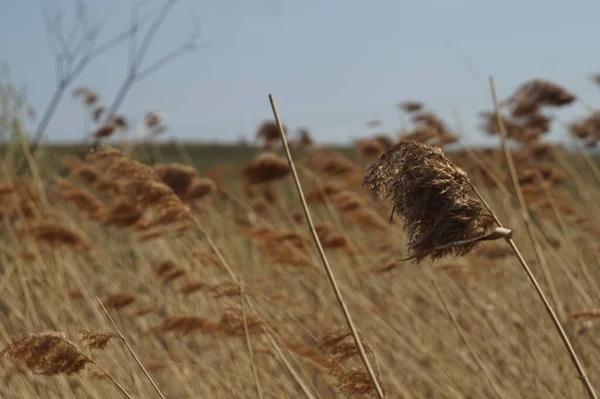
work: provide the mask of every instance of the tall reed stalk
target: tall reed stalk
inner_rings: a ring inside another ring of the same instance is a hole
[[[293,178],[311,234],[316,246],[323,266],[330,284],[334,291],[335,295],[356,345],[363,364],[369,375],[377,394],[378,398],[383,399],[385,395],[367,355],[349,311],[344,300],[336,279],[327,258],[315,228],[305,197],[293,159],[290,151],[285,132],[281,122],[273,95],[269,94],[269,98],[272,109],[279,131],[283,147],[292,172]]]

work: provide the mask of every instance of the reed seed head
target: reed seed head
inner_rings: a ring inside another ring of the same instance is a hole
[[[272,153],[262,153],[257,157],[246,164],[242,170],[242,177],[250,184],[257,184],[270,182],[285,177],[290,173],[291,169],[287,161]]]
[[[12,341],[0,354],[1,357],[9,358],[15,361],[24,363],[30,370],[36,374],[44,375],[69,374],[77,373],[85,368],[86,364],[93,362],[72,343],[67,340],[63,334],[52,332],[31,334],[23,338]]]
[[[394,211],[403,218],[405,230],[408,236],[408,248],[416,263],[420,262],[428,256],[435,259],[448,255],[462,256],[474,248],[475,244],[464,245],[435,250],[434,249],[448,244],[481,236],[488,232],[492,226],[494,220],[481,203],[469,195],[472,189],[467,174],[445,157],[441,149],[413,142],[400,142],[388,150],[372,165],[368,168],[368,173],[363,182],[376,200],[387,198],[391,199]],[[433,251],[423,256],[418,255],[429,251]]]

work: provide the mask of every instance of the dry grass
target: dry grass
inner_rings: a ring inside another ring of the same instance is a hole
[[[38,157],[36,175],[17,177],[3,157],[0,184],[0,334],[2,397],[78,398],[145,397],[190,398],[377,397],[321,266],[294,185],[271,121],[256,132],[269,152],[250,153],[238,164],[223,163],[219,158],[165,157],[148,166],[142,149],[133,156],[104,146],[84,156],[72,154],[55,163],[50,157]],[[469,188],[471,182],[508,227],[545,291],[553,291],[552,301],[564,316],[560,320],[593,384],[600,385],[600,215],[600,183],[588,152],[600,136],[595,112],[569,125],[579,144],[575,153],[543,141],[553,126],[552,113],[577,98],[555,84],[535,80],[517,88],[501,108],[516,165],[516,189],[503,152],[497,149],[459,148],[449,125],[418,101],[402,103],[400,109],[415,121],[400,136],[420,143],[391,142],[384,134],[357,141],[353,155],[319,147],[307,131],[300,131],[294,160],[320,240],[377,379],[388,398],[584,398],[586,393],[552,324],[506,244],[487,240],[468,247],[430,253],[416,264],[398,259],[486,233],[492,225]],[[93,112],[102,113],[90,92],[78,93]],[[149,113],[144,124],[160,126],[160,116]],[[483,127],[491,134],[499,133],[486,114]],[[96,300],[97,296],[112,317],[114,327]],[[113,122],[118,129],[127,129],[125,118]],[[525,201],[528,218],[524,218],[518,195]],[[399,215],[390,222],[392,210]]]

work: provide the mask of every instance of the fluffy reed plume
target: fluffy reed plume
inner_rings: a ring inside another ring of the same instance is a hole
[[[308,248],[310,248],[309,241],[305,238],[292,231],[286,231],[268,227],[261,227],[250,230],[249,234],[255,244],[269,260],[275,263],[298,267],[313,267],[307,254]]]
[[[73,184],[66,180],[57,177],[56,182],[61,195],[68,201],[74,204],[81,213],[86,217],[96,219],[103,206],[102,202],[97,199],[93,194],[86,190]]]
[[[82,337],[82,340],[85,344],[87,348],[101,350],[105,348],[108,344],[112,338],[118,337],[118,334],[111,332],[97,332],[83,329],[79,331]]]
[[[146,306],[137,310],[130,315],[133,317],[139,317],[147,315],[152,313],[155,311],[154,307],[150,306]]]
[[[600,136],[600,111],[595,111],[587,117],[579,121],[575,122],[570,125],[570,132],[576,137],[580,139],[595,139],[597,140]]]
[[[479,114],[483,120],[483,124],[481,126],[482,130],[491,135],[495,135],[499,134],[498,126],[496,120],[496,114],[493,112],[488,112],[486,111]],[[522,128],[519,123],[518,123],[512,119],[505,116],[501,116],[503,123],[507,133],[508,137],[513,137],[521,132]]]
[[[98,139],[101,138],[105,138],[110,136],[116,131],[117,127],[117,125],[113,123],[109,123],[104,125],[97,128],[93,134],[94,137]]]
[[[387,230],[388,227],[384,220],[382,220],[378,213],[369,208],[364,198],[356,192],[344,190],[331,196],[331,201],[334,205],[336,209],[343,217],[347,222],[360,227],[365,230]]]
[[[327,355],[333,358],[335,362],[342,362],[359,354],[356,344],[353,341],[352,335],[345,329],[341,328],[337,328],[332,330],[322,338],[319,344],[319,349]],[[360,336],[361,341],[363,341],[363,345],[368,352],[372,352],[368,344],[364,341],[364,337]]]
[[[156,279],[160,281],[163,286],[168,284],[178,278],[182,277],[186,275],[186,271],[171,260],[165,260],[154,263],[152,266],[153,272]]]
[[[128,127],[128,123],[125,117],[121,115],[117,115],[112,119],[111,123],[115,125],[120,129],[125,129]]]
[[[160,124],[162,120],[162,118],[155,112],[148,112],[144,118],[144,122],[145,126],[151,128],[156,126]]]
[[[74,89],[72,93],[73,98],[81,97],[87,95],[87,94],[92,92],[89,88],[85,87],[78,87]]]
[[[571,313],[568,315],[568,319],[571,320],[580,320],[599,319],[600,317],[600,310],[596,309],[587,309],[589,310],[584,310]]]
[[[232,282],[227,281],[222,283],[217,284],[210,287],[210,291],[212,291],[215,298],[230,297],[238,297],[241,293],[239,284]]]
[[[383,154],[380,159],[368,168],[368,173],[363,182],[370,191],[374,199],[391,198],[393,205],[393,210],[403,218],[405,230],[408,236],[408,249],[417,264],[428,256],[435,259],[448,255],[461,256],[475,248],[475,243],[457,246],[450,244],[486,235],[492,227],[493,219],[486,211],[483,205],[469,195],[472,189],[467,174],[446,158],[441,149],[431,147],[414,142],[400,142]],[[451,245],[442,249],[435,249],[447,245]]]
[[[20,339],[14,340],[0,352],[0,356],[22,363],[35,374],[43,375],[70,374],[77,373],[84,369],[88,363],[93,363],[91,359],[87,356],[72,343],[68,341],[63,334],[52,332],[45,332],[47,333],[32,334]]]
[[[389,136],[385,134],[378,134],[373,137],[373,139],[379,142],[384,148],[385,149],[392,147],[395,143],[390,136]]]
[[[93,185],[98,182],[101,178],[101,173],[98,169],[91,165],[86,164],[83,160],[71,155],[65,155],[61,160],[61,165],[65,167],[70,171],[71,175],[75,176],[79,180],[84,183],[89,185]]]
[[[181,198],[184,198],[192,182],[198,173],[196,169],[190,166],[177,163],[159,163],[154,165],[153,169],[164,183],[172,189],[175,194]]]
[[[312,204],[322,204],[327,202],[331,200],[334,195],[343,191],[343,187],[341,185],[333,183],[326,183],[322,185],[316,185],[307,192],[305,196],[307,203]]]
[[[55,248],[70,248],[80,250],[87,250],[91,248],[91,246],[81,233],[71,228],[54,221],[33,222],[23,233],[23,237],[32,237],[36,242],[45,244]]]
[[[13,185],[8,183],[1,183],[0,186],[0,197],[8,195],[14,192],[15,189]]]
[[[332,370],[331,374],[335,379],[339,390],[350,397],[367,398],[373,398],[377,397],[371,378],[362,368],[354,367],[350,368],[337,368]]]
[[[242,189],[244,194],[251,200],[256,199],[260,199],[264,200],[267,204],[272,205],[278,203],[279,196],[275,188],[271,185],[259,184],[261,185],[244,184]]]
[[[321,154],[316,154],[312,159],[312,167],[316,170],[333,177],[346,177],[351,174],[355,173],[360,169],[357,164],[352,161],[341,154],[336,152],[324,152]]]
[[[298,146],[303,147],[311,147],[315,144],[310,133],[307,128],[301,128],[297,133],[297,138],[296,142]]]
[[[233,306],[227,308],[216,326],[216,330],[229,336],[245,336],[245,325],[241,306]],[[259,334],[263,332],[262,328],[263,323],[259,316],[254,314],[248,314],[246,317],[246,326],[250,334]]]
[[[249,162],[243,167],[241,172],[244,179],[248,184],[258,184],[270,182],[287,176],[291,170],[287,161],[272,153],[261,153],[261,154]]]
[[[0,194],[0,218],[11,217],[16,218],[22,216],[27,219],[34,218],[40,218],[43,214],[43,204],[37,191],[24,177],[18,177],[14,179],[12,186],[7,184],[4,188],[4,194]]]
[[[210,287],[206,282],[197,280],[193,280],[195,281],[190,281],[182,285],[180,289],[180,292],[187,296],[198,291],[205,289]]]
[[[293,231],[279,230],[268,227],[260,227],[251,231],[250,236],[262,247],[268,248],[271,246],[281,245],[286,243],[291,245],[298,250],[306,251],[310,246],[306,239]]]
[[[373,383],[368,373],[361,368],[355,367],[348,363],[358,358],[358,351],[351,335],[343,329],[334,329],[319,341],[318,350],[304,345],[294,344],[290,342],[286,342],[286,347],[298,355],[310,360],[320,367],[323,371],[335,381],[335,385],[337,389],[349,397],[366,398],[373,398],[377,396]],[[372,355],[373,351],[361,335],[360,338],[367,352]],[[377,376],[378,380],[382,380],[380,376]]]
[[[412,117],[412,121],[416,124],[420,126],[428,127],[433,129],[440,135],[441,135],[449,131],[448,130],[444,122],[435,114],[431,112],[427,112],[425,113],[421,113],[417,114]]]
[[[315,229],[324,249],[349,249],[349,242],[346,236],[343,235],[336,232],[331,224],[316,224]]]
[[[216,191],[217,188],[215,183],[211,179],[207,178],[195,178],[191,183],[188,188],[187,192],[185,193],[184,200],[186,202],[192,202],[196,201],[201,200],[209,196]]]
[[[364,206],[365,206],[365,200],[357,193],[353,191],[349,191],[345,190],[338,193],[332,196],[332,201],[338,210],[342,213],[352,212],[353,211]]]
[[[528,141],[520,141],[525,145],[523,150],[529,154],[532,159],[538,160],[546,158],[552,155],[553,151],[556,147],[549,143],[544,142]]]
[[[376,139],[366,139],[357,141],[355,145],[356,151],[359,157],[364,160],[370,160],[378,158],[382,154],[385,149],[384,145],[380,141]]]
[[[274,121],[264,121],[257,130],[256,135],[257,138],[262,138],[266,140],[275,140],[279,139],[279,131],[277,125]],[[288,130],[284,128],[284,132]]]
[[[555,83],[541,79],[533,79],[526,82],[518,88],[508,101],[508,104],[514,104],[524,102],[544,106],[561,107],[572,103],[576,97],[564,88]]]
[[[117,310],[122,309],[134,303],[136,299],[136,295],[133,293],[124,291],[112,294],[105,298],[102,302],[107,309],[113,309]]]
[[[90,93],[87,93],[84,98],[84,102],[86,106],[91,106],[95,104],[96,104],[99,99],[99,97],[94,93]]]
[[[216,329],[213,323],[207,319],[196,316],[171,316],[163,319],[160,325],[153,327],[150,331],[159,332],[170,332],[185,335],[197,332],[203,333],[212,332]]]
[[[143,210],[145,217],[137,222],[137,227],[146,230],[153,228],[181,223],[189,220],[189,208],[185,206],[179,198],[168,185],[164,184],[156,172],[151,168],[129,158],[116,149],[106,147],[102,147],[95,152],[87,155],[87,162],[101,171],[103,179],[111,182],[116,191],[116,197],[115,201],[121,209],[123,204],[133,204],[139,210]],[[130,207],[129,212],[134,213]]]
[[[416,101],[406,101],[399,104],[399,108],[403,110],[408,113],[412,113],[417,112],[422,110],[424,106],[423,103]]]
[[[129,202],[125,199],[118,199],[110,204],[99,212],[98,216],[104,225],[109,226],[113,226],[123,228],[127,228],[136,226],[145,214],[139,205],[134,203]]]
[[[91,114],[94,121],[95,122],[99,122],[106,110],[105,107],[101,106],[98,106],[92,110]]]
[[[172,332],[184,335],[195,333],[218,333],[230,336],[243,336],[245,333],[243,316],[241,307],[237,306],[227,308],[217,323],[215,323],[207,319],[197,316],[173,316],[164,318],[160,324],[151,328],[151,331],[158,332]],[[261,319],[255,314],[249,314],[247,317],[248,328],[252,334],[261,332],[262,323]],[[236,295],[239,295],[239,289]]]
[[[520,171],[517,176],[519,183],[524,186],[533,187],[533,191],[538,191],[542,188],[538,185],[540,177],[547,183],[555,185],[560,183],[567,179],[567,175],[565,173],[549,164],[540,164]]]
[[[399,137],[400,141],[415,141],[421,143],[426,143],[433,139],[437,138],[439,134],[437,130],[432,127],[425,126],[423,127],[418,127],[410,131],[405,133],[401,133]]]

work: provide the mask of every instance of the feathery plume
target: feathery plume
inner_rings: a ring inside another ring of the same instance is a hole
[[[250,184],[257,184],[270,182],[287,176],[291,170],[286,160],[283,159],[272,153],[262,153],[257,157],[249,162],[242,168],[242,177]]]
[[[97,332],[83,329],[79,331],[82,337],[82,341],[84,341],[87,347],[91,349],[96,349],[101,350],[105,348],[108,344],[111,339],[118,337],[118,334],[111,332]]]
[[[0,352],[0,356],[24,363],[30,370],[36,374],[43,375],[70,374],[77,373],[85,368],[86,364],[92,363],[92,360],[88,357],[72,343],[67,340],[63,334],[52,332],[45,332],[47,333],[32,334],[20,339],[14,340],[4,349]]]
[[[393,205],[393,210],[403,218],[405,230],[408,236],[408,249],[417,264],[428,256],[435,259],[448,255],[460,256],[467,253],[475,247],[475,243],[436,249],[457,242],[479,237],[488,233],[493,223],[493,219],[482,204],[470,196],[471,186],[467,174],[446,158],[442,150],[414,142],[400,142],[388,150],[370,167],[363,183],[370,191],[374,199],[391,198]]]

